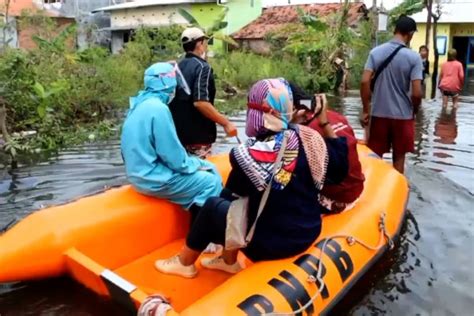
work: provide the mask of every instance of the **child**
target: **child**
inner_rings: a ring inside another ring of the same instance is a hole
[[[430,67],[428,58],[429,56],[429,50],[427,46],[423,45],[419,47],[419,53],[422,60],[423,68],[423,78],[422,83],[423,97],[425,97],[426,91],[425,79],[430,75],[429,71],[429,67]]]
[[[443,96],[443,107],[447,107],[448,103],[448,97],[452,97],[453,105],[454,109],[458,107],[458,103],[459,95],[462,90],[464,79],[464,73],[463,66],[460,62],[456,60],[457,52],[455,49],[450,49],[448,52],[448,61],[443,64],[441,68],[439,83],[439,88]]]

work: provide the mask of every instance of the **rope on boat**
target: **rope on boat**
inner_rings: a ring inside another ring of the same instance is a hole
[[[362,241],[351,235],[340,234],[331,236],[326,239],[320,251],[319,257],[318,270],[316,277],[312,275],[308,277],[307,282],[310,283],[314,283],[318,282],[318,291],[312,296],[308,302],[299,309],[291,312],[279,313],[280,312],[265,313],[260,316],[287,316],[296,315],[305,311],[308,307],[312,305],[319,296],[325,287],[326,286],[322,277],[322,258],[325,249],[329,241],[332,240],[341,238],[346,239],[346,242],[351,246],[358,244],[369,250],[376,251],[381,249],[384,245],[384,240],[387,240],[388,246],[390,250],[394,248],[394,243],[392,239],[389,235],[386,228],[385,218],[386,216],[385,212],[382,212],[380,218],[379,222],[379,226],[380,236],[378,244],[376,246],[372,246]]]

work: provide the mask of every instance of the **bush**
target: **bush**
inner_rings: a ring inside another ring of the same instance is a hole
[[[225,56],[211,60],[217,81],[219,86],[228,85],[234,86],[241,89],[246,89],[250,88],[252,84],[261,79],[270,78],[283,77],[288,80],[293,81],[302,86],[307,88],[311,86],[314,79],[311,75],[306,72],[302,64],[294,58],[288,56],[282,59],[276,59],[266,56],[261,56],[256,54],[243,52],[232,52]]]
[[[144,69],[154,62],[177,58],[181,50],[179,38],[182,30],[182,26],[173,26],[156,29],[138,29],[134,35],[134,41],[129,43],[121,53],[113,56],[105,49],[98,47],[92,47],[83,51],[77,51],[69,44],[75,35],[75,27],[71,26],[56,34],[47,34],[35,35],[34,39],[38,47],[28,52],[16,49],[6,49],[0,53],[0,92],[7,107],[8,115],[8,126],[11,132],[30,129],[38,131],[37,138],[33,140],[33,145],[49,149],[56,149],[71,142],[84,140],[84,135],[77,135],[77,131],[89,134],[83,127],[94,129],[94,124],[98,126],[111,125],[106,119],[117,112],[123,113],[128,106],[128,99],[141,88]],[[28,21],[39,23],[49,23],[48,18],[36,19],[29,17]],[[106,135],[103,131],[99,128],[99,134]]]

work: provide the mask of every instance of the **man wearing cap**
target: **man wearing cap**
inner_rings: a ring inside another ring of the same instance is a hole
[[[392,148],[393,156],[393,167],[401,173],[404,172],[405,157],[406,153],[414,151],[414,117],[421,103],[422,95],[421,83],[423,78],[423,68],[420,55],[408,48],[410,42],[417,29],[415,21],[411,18],[406,16],[401,16],[396,23],[394,35],[392,40],[373,49],[369,55],[362,78],[360,91],[363,105],[361,120],[362,125],[367,128],[367,137],[368,147],[381,157]]]
[[[178,64],[191,90],[191,95],[186,94],[182,89],[177,89],[176,97],[170,105],[170,107],[176,127],[179,139],[189,153],[204,158],[210,153],[212,144],[216,141],[216,123],[222,126],[227,136],[237,136],[237,131],[234,125],[223,115],[216,110],[213,105],[216,93],[215,83],[212,69],[205,59],[208,36],[199,28],[194,27],[185,29],[181,37],[183,48],[186,53],[185,58]]]

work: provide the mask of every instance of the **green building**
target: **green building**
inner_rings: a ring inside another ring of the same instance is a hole
[[[179,0],[142,0],[114,5],[96,9],[94,12],[108,12],[110,15],[110,27],[106,30],[110,30],[112,35],[111,46],[112,53],[117,53],[123,48],[124,44],[130,40],[130,35],[133,30],[143,26],[150,27],[156,27],[173,24],[188,24],[186,20],[178,13],[178,8],[184,9],[191,13],[198,21],[203,26],[210,26],[225,6],[229,9],[226,18],[228,25],[224,32],[228,35],[236,31],[258,17],[262,11],[262,0]],[[223,45],[216,40],[210,47],[210,51],[218,52],[223,50]]]

